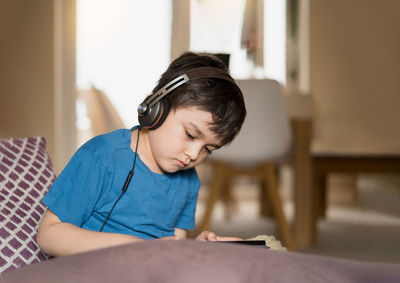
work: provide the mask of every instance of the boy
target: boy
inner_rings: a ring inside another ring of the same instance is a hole
[[[138,108],[140,126],[129,129],[123,129],[95,137],[82,146],[75,154],[53,185],[43,200],[48,208],[39,226],[37,240],[43,251],[55,256],[66,255],[149,239],[185,239],[186,231],[194,228],[194,217],[200,183],[195,169],[211,152],[232,141],[240,129],[246,114],[242,93],[228,73],[227,67],[219,60],[211,55],[187,52],[172,62],[152,92]],[[204,231],[195,239],[204,241],[239,240],[231,237],[219,237],[208,231]]]

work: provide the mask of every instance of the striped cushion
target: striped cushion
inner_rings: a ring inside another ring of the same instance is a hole
[[[46,255],[41,252],[36,242],[36,231],[39,223],[45,211],[45,207],[41,200],[50,187],[55,178],[51,161],[46,149],[46,142],[44,137],[29,137],[25,138],[8,139],[0,141],[0,272],[8,271],[34,262],[38,262],[46,259]]]

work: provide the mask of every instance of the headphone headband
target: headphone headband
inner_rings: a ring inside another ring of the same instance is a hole
[[[184,75],[179,76],[173,80],[168,83],[160,89],[157,92],[145,99],[144,103],[145,103],[150,107],[152,106],[160,100],[166,95],[173,90],[181,85],[185,83],[190,80],[186,74],[182,74]]]
[[[187,71],[186,73],[177,77],[168,83],[160,89],[154,94],[147,97],[143,103],[147,105],[147,107],[151,107],[165,96],[170,92],[181,85],[187,82],[199,79],[210,78],[216,78],[225,80],[237,86],[236,82],[235,82],[227,72],[218,68],[212,67],[199,67]],[[139,106],[138,110],[140,114],[146,110]]]

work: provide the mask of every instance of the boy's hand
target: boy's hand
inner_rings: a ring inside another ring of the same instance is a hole
[[[239,241],[243,240],[243,239],[235,237],[224,237],[218,236],[214,233],[209,231],[203,231],[203,232],[199,234],[196,238],[196,240],[203,241]]]

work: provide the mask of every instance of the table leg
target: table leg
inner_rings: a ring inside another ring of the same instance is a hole
[[[295,232],[296,244],[298,249],[307,248],[315,242],[316,238],[316,223],[314,217],[313,199],[314,197],[311,182],[311,156],[310,152],[311,132],[312,123],[308,120],[295,120],[293,123],[294,145],[294,166],[295,206]]]

